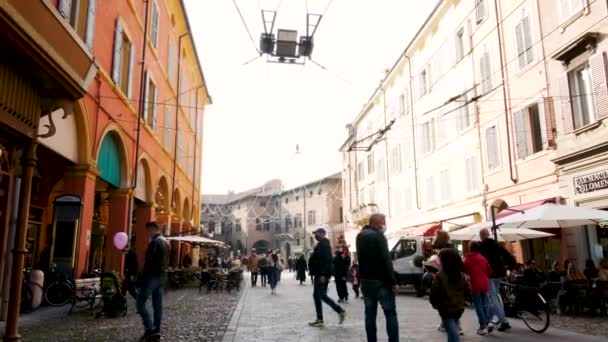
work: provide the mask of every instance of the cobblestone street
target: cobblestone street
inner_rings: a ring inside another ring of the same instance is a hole
[[[87,309],[77,311],[68,316],[69,305],[58,309],[52,308],[43,308],[29,315],[22,316],[20,331],[26,341],[36,342],[41,341],[113,341],[137,341],[143,333],[143,329],[140,317],[136,314],[134,301],[129,297],[128,315],[123,318],[93,318]],[[163,341],[220,341],[239,296],[236,292],[229,294],[223,293],[199,294],[197,287],[166,292],[164,299],[163,328]],[[0,328],[4,329],[3,324]]]
[[[350,303],[343,306],[347,311],[347,318],[342,326],[338,325],[338,317],[328,307],[324,305],[325,327],[321,329],[308,327],[307,323],[315,319],[311,285],[299,286],[293,278],[293,274],[284,272],[276,295],[270,295],[270,288],[247,288],[241,297],[224,338],[224,342],[306,341],[365,341],[363,306],[362,300],[351,299]],[[445,341],[445,336],[437,331],[439,320],[436,313],[425,300],[404,294],[398,297],[397,302],[401,341]],[[476,335],[477,324],[474,312],[469,309],[465,314],[462,322],[465,333],[464,341],[532,341],[537,342],[558,340],[583,342],[606,341],[606,337],[584,335],[569,331],[558,329],[559,324],[553,324],[545,334],[536,334],[527,329],[521,322],[512,321],[513,329],[510,333],[495,333],[485,338]],[[386,341],[383,315],[379,313],[378,325],[379,341]],[[604,319],[598,322],[593,329],[603,329],[600,325],[608,325],[608,321]],[[330,297],[337,299],[333,282],[330,287]]]

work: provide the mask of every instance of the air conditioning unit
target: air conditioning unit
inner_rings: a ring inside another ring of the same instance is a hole
[[[314,45],[312,37],[308,36],[302,36],[304,37],[300,37],[299,50],[299,55],[302,57],[310,57],[312,54],[313,49]]]
[[[293,30],[283,30],[279,29],[277,36],[277,42],[276,55],[280,57],[290,57],[292,58],[297,57],[296,50],[298,45],[297,38],[297,31]]]
[[[275,41],[274,43],[275,38],[274,34],[270,33],[262,33],[260,40],[260,51],[263,53],[269,54],[273,54],[275,46]]]

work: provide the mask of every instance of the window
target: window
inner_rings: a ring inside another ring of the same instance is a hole
[[[481,22],[485,19],[486,15],[486,5],[485,0],[475,0],[475,8],[477,24]]]
[[[435,149],[435,121],[436,120],[432,119],[422,124],[422,135],[423,142],[422,147],[424,155],[430,153]]]
[[[399,96],[399,114],[402,115],[407,115],[409,114],[408,95],[408,89],[405,89],[403,93]]]
[[[143,117],[147,125],[155,131],[156,125],[157,107],[157,90],[156,86],[150,77],[148,73],[146,73],[146,85],[144,98],[147,100],[145,101]]]
[[[263,221],[263,227],[264,231],[270,231],[270,219],[266,218],[264,218]]]
[[[490,57],[489,52],[485,46],[482,56],[480,57],[479,64],[481,80],[481,90],[484,95],[492,90],[492,72],[490,64]]]
[[[294,224],[295,228],[301,228],[302,226],[302,214],[298,213],[297,215],[296,213],[294,220]]]
[[[480,181],[479,176],[477,162],[477,157],[473,156],[465,160],[465,170],[466,176],[465,189],[467,193],[471,193],[479,191],[479,185]]]
[[[394,249],[393,258],[403,258],[411,256],[415,254],[417,250],[417,244],[416,240],[400,240],[400,243],[395,246]],[[391,247],[390,245],[389,248]]]
[[[400,173],[402,170],[402,159],[401,146],[400,144],[395,146],[391,149],[391,157],[390,162],[391,172],[394,174]]]
[[[519,68],[522,69],[532,62],[534,60],[534,56],[532,40],[529,16],[524,12],[522,18],[515,27],[515,34],[517,54],[519,64]]]
[[[264,201],[262,201],[259,203],[260,207],[266,207],[266,202]]]
[[[450,201],[452,198],[449,170],[445,169],[440,172],[440,183],[441,201]]]
[[[168,50],[167,71],[168,76],[167,74],[169,80],[172,85],[175,79],[176,54],[176,50],[175,45],[171,37],[169,37],[168,42]]]
[[[419,76],[419,91],[420,97],[424,96],[427,92],[428,85],[427,82],[427,70],[425,69],[426,70],[422,70]]]
[[[364,179],[364,165],[363,161],[362,161],[358,163],[357,168],[357,179],[360,181]]]
[[[316,223],[316,212],[313,210],[309,211],[308,210],[307,219],[307,225],[315,225]]]
[[[501,160],[500,155],[498,133],[497,127],[495,124],[494,126],[488,127],[485,134],[486,140],[486,152],[487,166],[488,170],[495,170],[501,166]]]
[[[370,175],[374,173],[374,162],[375,164],[374,157],[374,153],[372,152],[370,152],[367,157],[367,161],[368,175]]]
[[[284,202],[286,203],[284,204],[288,204],[289,200],[289,198],[285,198]]]
[[[464,28],[461,28],[457,33],[455,38],[456,60],[456,61],[460,61],[464,56]]]
[[[88,48],[92,50],[95,25],[96,0],[60,0],[58,3],[58,8],[59,12],[75,30],[77,34],[85,43]]]
[[[156,2],[153,2],[152,7],[151,19],[150,26],[150,37],[152,45],[153,45],[156,49],[158,45],[159,25],[159,11]]]
[[[368,189],[368,193],[369,203],[376,204],[375,197],[375,188],[374,183],[373,183],[369,185]]]
[[[280,233],[281,231],[281,224],[280,219],[276,222],[275,223],[275,232],[276,232]]]
[[[472,123],[471,112],[469,108],[470,107],[468,94],[465,93],[460,99],[457,103],[461,107],[459,111],[458,124],[458,131],[462,131],[470,127]]]
[[[560,19],[562,23],[568,20],[579,13],[584,10],[585,6],[585,0],[559,0],[560,10]]]
[[[426,194],[427,206],[431,206],[435,204],[435,189],[434,178],[435,177],[431,176],[426,178]]]
[[[261,222],[259,218],[257,218],[255,219],[256,225],[256,229],[257,231],[261,231],[262,229],[262,227]]]
[[[574,120],[574,128],[577,129],[594,122],[596,118],[595,107],[593,97],[593,90],[590,66],[588,62],[569,72],[568,76],[570,89],[570,95],[572,106],[572,112]]]
[[[241,224],[241,219],[237,219],[236,224],[236,230],[237,232],[241,232],[242,229]]]
[[[532,154],[542,151],[547,140],[546,118],[543,111],[537,102],[514,114],[514,130],[517,155],[517,159],[523,159]]]
[[[115,83],[129,99],[131,98],[134,52],[132,44],[129,38],[123,30],[122,22],[120,18],[116,22],[116,27],[114,41],[112,73],[112,78]]]
[[[172,106],[168,105],[165,105],[165,111],[163,141],[163,145],[166,150],[170,150],[171,144],[171,116]]]
[[[285,223],[286,231],[288,231],[292,226],[292,219],[290,215],[286,215],[288,216],[285,216]]]
[[[376,173],[376,178],[377,182],[381,183],[385,181],[385,160],[384,158],[380,158],[377,162]]]
[[[340,207],[339,210],[339,223],[343,223],[344,222],[343,207]]]

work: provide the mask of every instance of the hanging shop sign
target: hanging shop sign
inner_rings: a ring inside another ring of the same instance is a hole
[[[602,190],[608,189],[608,170],[604,170],[598,172],[574,178],[574,182],[575,194],[584,194]]]

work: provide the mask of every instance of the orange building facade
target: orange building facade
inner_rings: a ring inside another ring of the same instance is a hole
[[[142,261],[147,243],[144,226],[147,221],[159,221],[166,235],[193,233],[199,230],[202,135],[204,107],[211,102],[182,0],[48,0],[31,2],[11,1],[0,3],[0,25],[3,45],[16,53],[0,58],[2,86],[10,84],[15,93],[3,92],[0,102],[0,289],[4,317],[9,299],[8,281],[11,277],[12,250],[24,241],[23,266],[47,271],[51,264],[77,278],[98,268],[108,271],[123,272],[123,253],[113,246],[113,236],[118,232],[129,233]],[[180,260],[190,247],[172,245],[173,260]]]

